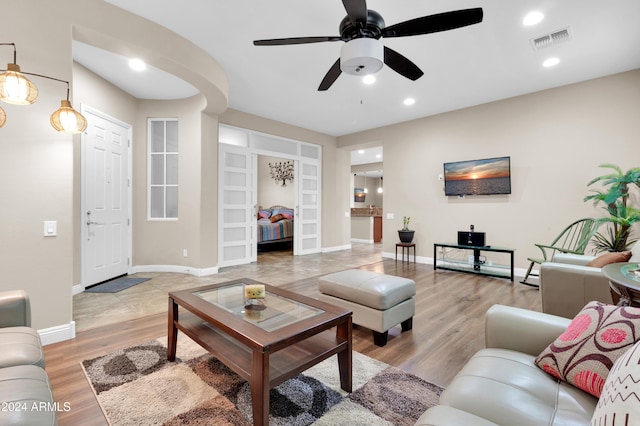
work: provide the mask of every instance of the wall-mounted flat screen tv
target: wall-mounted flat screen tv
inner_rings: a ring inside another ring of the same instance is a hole
[[[510,157],[497,157],[485,159],[444,163],[444,173],[445,195],[450,196],[477,195],[511,194]]]

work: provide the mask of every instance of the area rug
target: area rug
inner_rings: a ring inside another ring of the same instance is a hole
[[[167,362],[165,337],[82,362],[83,368],[110,425],[252,425],[250,385],[187,337],[179,334],[177,362]],[[353,392],[349,394],[340,389],[337,360],[334,356],[270,390],[270,425],[412,425],[426,409],[436,404],[443,389],[418,377],[359,353],[353,351]]]
[[[143,282],[150,280],[150,278],[142,278],[120,277],[92,287],[86,289],[85,292],[104,293],[115,293],[127,289],[136,285]]]

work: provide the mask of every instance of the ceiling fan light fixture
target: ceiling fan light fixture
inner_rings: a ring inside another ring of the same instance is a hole
[[[341,48],[340,63],[340,68],[342,72],[352,75],[362,76],[376,73],[381,69],[384,63],[384,46],[379,40],[371,38],[356,38],[345,43]]]

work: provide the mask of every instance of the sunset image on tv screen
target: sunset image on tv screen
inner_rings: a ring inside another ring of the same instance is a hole
[[[501,157],[495,158],[447,163],[444,164],[445,195],[474,195],[507,194],[511,194],[510,169],[510,157]]]

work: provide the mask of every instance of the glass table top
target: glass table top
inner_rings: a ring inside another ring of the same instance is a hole
[[[631,264],[621,265],[620,271],[623,276],[637,283],[640,283],[640,265],[633,263],[629,263]]]
[[[245,283],[236,283],[207,290],[195,291],[192,294],[206,301],[231,313],[240,318],[261,328],[266,331],[273,331],[325,312],[325,311],[267,291],[264,299],[256,299],[260,308],[255,309],[245,297]]]

